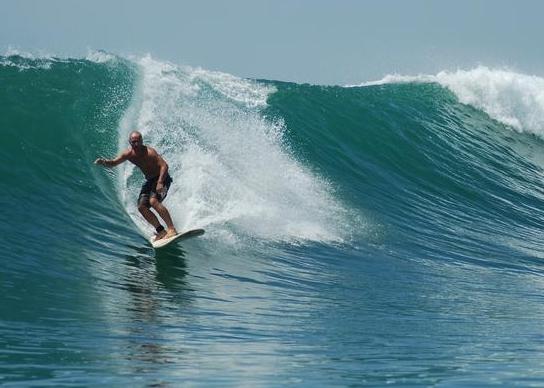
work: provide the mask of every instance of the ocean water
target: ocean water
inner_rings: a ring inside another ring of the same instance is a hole
[[[422,76],[392,76],[355,86],[325,86],[242,79],[223,73],[167,63],[147,56],[127,59],[102,52],[78,59],[44,58],[16,55],[0,56],[0,246],[0,385],[7,386],[210,386],[313,386],[406,385],[471,386],[495,384],[533,386],[544,385],[544,245],[541,234],[544,217],[544,78],[484,67]],[[146,240],[153,232],[137,213],[136,200],[143,176],[127,163],[109,171],[91,164],[98,157],[112,157],[127,146],[128,133],[136,128],[168,161],[174,181],[166,201],[178,229],[206,228],[206,235],[155,252]]]

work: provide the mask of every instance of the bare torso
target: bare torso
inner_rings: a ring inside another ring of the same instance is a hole
[[[162,165],[166,163],[162,157],[158,154],[156,150],[151,147],[147,146],[142,146],[137,149],[129,148],[126,152],[126,156],[129,161],[138,167],[139,167],[147,179],[156,177],[160,175],[160,170]]]

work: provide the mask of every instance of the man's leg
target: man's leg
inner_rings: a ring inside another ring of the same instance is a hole
[[[167,226],[167,237],[174,236],[172,235],[178,234],[174,226],[169,212],[165,206],[161,204],[157,198],[153,196],[150,199],[150,204],[153,209],[157,211],[160,216],[165,222]]]
[[[140,201],[138,207],[139,211],[146,220],[148,222],[157,230],[158,228],[162,228],[160,222],[153,212],[149,209],[149,206],[147,201]],[[155,238],[159,239],[165,236],[166,234],[167,233],[163,230],[159,232],[157,232],[157,237]]]

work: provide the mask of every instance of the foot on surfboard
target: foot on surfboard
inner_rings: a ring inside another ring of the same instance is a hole
[[[151,237],[150,241],[153,242],[157,241],[166,237],[167,236],[167,232],[164,230],[160,231],[162,232],[155,233],[155,235]]]
[[[175,236],[178,234],[176,230],[177,229],[169,229],[167,230],[162,230],[161,232],[157,233],[153,236],[152,236],[150,240],[151,242],[155,242],[162,239],[167,239]]]
[[[175,228],[171,228],[173,229],[168,229],[165,236],[162,238],[170,238],[176,236],[178,234]]]
[[[153,237],[150,241],[151,244],[155,249],[164,247],[175,241],[178,241],[193,237],[202,236],[206,232],[202,229],[194,229],[181,233],[174,234],[170,237],[165,237],[158,240],[153,240]]]

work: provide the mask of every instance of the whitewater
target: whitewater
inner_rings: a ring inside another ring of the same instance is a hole
[[[510,70],[485,67],[441,72],[434,75],[393,75],[357,85],[325,86],[240,78],[229,74],[170,63],[148,56],[130,58],[94,51],[84,58],[35,57],[12,52],[0,57],[0,157],[1,223],[0,384],[5,386],[186,385],[225,386],[482,385],[493,384],[540,386],[544,382],[543,280],[544,158],[544,79]],[[166,203],[178,229],[206,228],[206,235],[155,252],[146,240],[153,231],[138,214],[135,201],[144,177],[128,162],[110,171],[92,165],[97,156],[111,158],[128,146],[128,134],[135,129],[168,161],[173,181]]]

